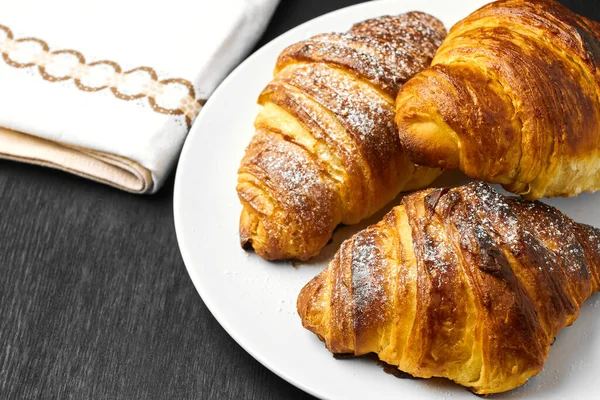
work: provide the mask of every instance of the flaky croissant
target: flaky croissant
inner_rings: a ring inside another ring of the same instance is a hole
[[[305,260],[317,254],[329,241],[336,226],[340,224],[353,224],[372,215],[400,192],[429,185],[440,174],[440,170],[416,166],[403,154],[394,121],[394,101],[401,84],[430,63],[435,51],[445,36],[445,29],[439,21],[426,14],[416,12],[403,15],[377,18],[354,25],[348,33],[319,35],[289,47],[282,52],[277,61],[274,79],[260,95],[259,102],[263,107],[255,121],[256,132],[240,165],[237,189],[243,208],[240,220],[240,240],[244,248],[252,247],[264,259],[294,259]]]
[[[597,191],[600,187],[600,24],[577,15],[553,0],[500,0],[483,7],[455,25],[436,54],[431,67],[416,76],[404,86],[398,96],[396,121],[405,150],[416,164],[460,169],[472,178],[503,185],[508,190],[529,199],[556,196],[574,196],[583,191]]]
[[[480,394],[502,392],[516,388],[541,371],[554,338],[562,328],[574,322],[584,301],[600,288],[600,229],[576,223],[555,209],[542,203],[506,198],[484,183],[479,182],[453,189],[432,189],[409,195],[379,223],[360,232],[344,243],[327,268],[304,287],[299,296],[297,306],[304,326],[319,336],[333,353],[349,353],[357,356],[375,352],[381,360],[416,377],[446,377]]]

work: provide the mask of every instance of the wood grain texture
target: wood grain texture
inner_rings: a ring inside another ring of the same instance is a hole
[[[306,398],[303,394],[269,372],[250,357],[224,332],[203,304],[189,279],[178,250],[172,219],[172,184],[155,197],[134,196],[58,172],[0,160],[0,231],[2,245],[0,251],[0,399],[54,398],[147,399],[231,398],[234,393],[243,393],[245,398]]]
[[[230,338],[211,315],[194,289],[181,259],[175,237],[172,214],[172,181],[155,197],[140,197],[128,194],[60,172],[0,160],[0,399],[86,399],[308,399],[312,398],[277,377],[253,359]],[[283,0],[259,46],[300,23],[329,11],[360,2],[355,0],[312,1],[308,0]],[[563,1],[576,12],[600,20],[599,0]]]

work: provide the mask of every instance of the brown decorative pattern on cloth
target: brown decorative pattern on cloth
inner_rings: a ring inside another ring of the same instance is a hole
[[[0,35],[0,51],[3,59],[6,64],[15,68],[28,68],[37,67],[41,77],[45,80],[51,82],[60,82],[72,79],[79,90],[89,92],[95,92],[107,89],[117,98],[127,101],[144,98],[148,98],[148,103],[154,111],[163,114],[184,116],[188,129],[207,99],[198,97],[193,85],[190,81],[182,78],[159,79],[156,71],[152,67],[142,66],[125,71],[115,61],[103,60],[87,63],[83,54],[75,50],[67,49],[51,51],[49,45],[41,39],[30,37],[15,39],[12,30],[5,25],[0,25],[0,34],[4,34],[4,38]],[[184,94],[179,101],[177,106],[170,106],[163,103],[161,98],[169,89],[180,91],[182,87]],[[32,45],[38,48],[32,49],[35,53],[26,60],[18,60],[18,54],[21,46]],[[140,79],[145,79],[145,83],[141,84],[133,93],[127,93],[126,86],[132,83],[131,79],[134,74]],[[61,61],[65,63],[74,64],[67,68],[68,72],[62,75],[52,74],[51,70]],[[100,84],[93,82],[93,74],[100,75]]]

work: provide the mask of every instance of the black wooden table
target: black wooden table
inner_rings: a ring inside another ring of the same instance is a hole
[[[56,171],[0,160],[0,399],[192,399],[308,399],[312,397],[291,386],[263,367],[236,344],[213,318],[194,289],[181,259],[175,236],[172,213],[173,178],[159,194],[149,197],[136,196]],[[359,2],[354,0],[283,0],[259,46],[301,23],[326,12]],[[600,0],[562,1],[581,14],[600,20]]]

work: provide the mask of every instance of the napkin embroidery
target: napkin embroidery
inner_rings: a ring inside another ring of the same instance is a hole
[[[6,26],[0,24],[0,52],[5,63],[15,68],[27,68],[36,67],[41,77],[48,82],[59,82],[73,79],[75,85],[80,91],[93,92],[109,89],[116,98],[127,101],[146,98],[150,107],[158,113],[184,117],[189,128],[205,102],[205,98],[198,97],[191,82],[182,78],[159,79],[157,72],[151,67],[141,66],[124,72],[119,64],[113,61],[103,60],[87,63],[83,54],[75,50],[67,49],[50,51],[49,45],[41,39],[30,37],[15,39],[12,31]]]

